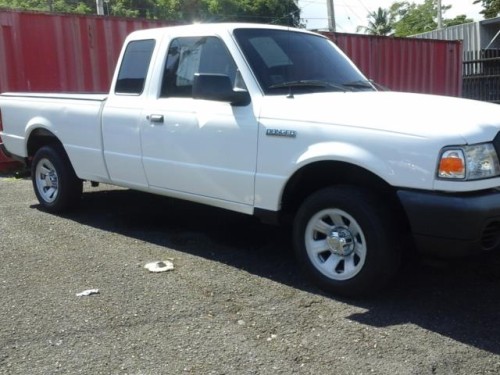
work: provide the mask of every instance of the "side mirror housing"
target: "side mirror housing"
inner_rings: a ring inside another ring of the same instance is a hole
[[[193,86],[193,98],[198,99],[210,100],[227,102],[235,106],[247,106],[250,102],[250,96],[248,91],[240,89],[233,89],[231,81],[227,75],[219,74],[196,73],[194,77]]]

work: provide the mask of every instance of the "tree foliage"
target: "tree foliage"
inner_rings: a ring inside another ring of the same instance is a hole
[[[459,25],[466,23],[474,22],[472,21],[474,20],[466,17],[468,16],[464,15],[459,15],[452,19],[444,19],[443,22],[444,26],[447,27]]]
[[[299,26],[300,22],[300,10],[296,0],[191,0],[156,0],[155,17],[159,18],[174,19],[179,19],[189,21],[205,21],[232,22],[237,21],[271,23]]]
[[[392,4],[389,11],[391,22],[394,29],[394,35],[399,36],[408,36],[430,31],[437,29],[437,17],[438,9],[436,0],[426,0],[421,4],[417,4],[406,1],[399,1]],[[443,25],[448,26],[456,25],[473,21],[472,19],[468,19],[464,14],[451,19],[443,19]],[[450,5],[440,7],[443,14],[453,6]]]
[[[481,3],[484,9],[480,12],[480,13],[484,15],[485,19],[492,18],[496,17],[500,15],[500,0],[475,0],[473,4],[480,3]]]
[[[370,12],[368,16],[368,26],[361,26],[357,28],[357,31],[363,31],[371,35],[381,35],[383,36],[391,34],[393,29],[392,24],[390,17],[389,11],[380,7],[379,7],[376,12]]]
[[[105,13],[114,16],[139,17],[158,19],[165,19],[189,22],[197,21],[204,22],[214,22],[218,21],[231,22],[241,21],[279,24],[295,26],[300,26],[300,9],[298,5],[298,0],[110,0],[105,6]],[[50,11],[66,13],[96,14],[96,0],[0,0],[0,8],[7,8],[29,10]]]

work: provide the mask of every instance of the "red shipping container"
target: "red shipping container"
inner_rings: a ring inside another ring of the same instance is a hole
[[[427,40],[414,38],[399,38],[354,34],[332,33],[323,33],[339,46],[353,61],[367,77],[392,90],[453,96],[461,97],[462,92],[462,41]]]
[[[22,168],[22,164],[9,158],[2,152],[1,147],[0,149],[0,174],[18,170]]]
[[[76,15],[53,14],[11,11],[0,11],[0,92],[13,91],[45,92],[49,91],[64,92],[107,92],[121,48],[123,41],[130,32],[140,29],[164,26],[168,23],[141,19],[137,19]]]
[[[60,91],[83,92],[107,92],[123,41],[128,34],[134,30],[168,25],[166,21],[78,15],[70,15],[9,11],[0,11],[0,92],[11,91]],[[324,33],[340,47],[369,78],[393,90],[460,96],[462,77],[462,42],[405,38],[382,37],[356,34]]]

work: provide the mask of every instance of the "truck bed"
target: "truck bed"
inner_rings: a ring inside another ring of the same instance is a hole
[[[28,157],[26,144],[32,131],[43,131],[56,135],[63,145],[71,160],[77,167],[79,177],[89,179],[93,177],[106,179],[107,175],[103,161],[101,129],[101,120],[100,116],[107,94],[60,93],[12,93],[8,92],[0,95],[3,126],[2,140],[9,152],[20,157]]]

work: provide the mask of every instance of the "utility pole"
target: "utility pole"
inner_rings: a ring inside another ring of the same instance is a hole
[[[104,5],[103,0],[96,0],[97,14],[98,15],[104,16]]]
[[[327,0],[328,21],[328,27],[329,31],[334,32],[336,31],[335,15],[334,4],[334,0]]]
[[[437,25],[438,29],[442,29],[443,27],[442,10],[442,2],[441,0],[437,0]]]
[[[48,2],[49,12],[53,12],[53,0],[48,0]]]

